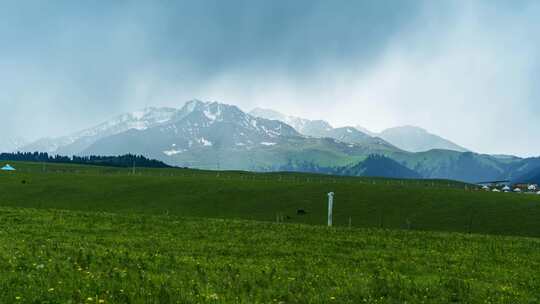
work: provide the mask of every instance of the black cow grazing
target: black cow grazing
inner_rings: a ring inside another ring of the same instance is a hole
[[[26,184],[26,180],[22,180],[21,182],[22,184]]]
[[[297,215],[305,215],[308,213],[303,209],[298,209],[297,211]]]

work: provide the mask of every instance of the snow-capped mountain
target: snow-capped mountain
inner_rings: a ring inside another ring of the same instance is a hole
[[[230,155],[220,162],[225,164],[233,162],[239,165],[223,165],[228,168],[246,168],[247,159],[245,155],[238,159],[233,153],[241,154],[256,150],[262,152],[281,146],[292,138],[303,138],[300,134],[290,126],[282,122],[255,117],[245,113],[235,106],[217,103],[203,102],[195,100],[186,103],[184,107],[176,111],[175,115],[165,123],[150,128],[140,129],[134,129],[98,140],[82,152],[85,154],[97,154],[102,155],[132,153],[139,153],[174,164],[189,165],[195,162],[197,167],[213,167],[221,155]]]
[[[352,160],[360,159],[370,154],[383,152],[380,146],[361,145],[330,138],[305,137],[283,121],[261,118],[245,113],[236,106],[212,102],[203,102],[196,100],[186,103],[184,107],[178,110],[172,119],[159,125],[141,130],[133,129],[100,139],[84,150],[82,154],[113,155],[129,153],[143,154],[148,157],[158,159],[172,165],[212,169],[278,170],[289,165],[323,164],[327,166],[346,165]]]
[[[362,132],[353,127],[343,127],[341,128],[335,128],[326,132],[322,133],[322,137],[328,137],[337,139],[341,141],[363,145],[378,146],[382,150],[395,151],[399,150],[397,148],[386,141],[378,137],[373,137]]]
[[[24,151],[37,151],[67,155],[72,155],[79,154],[99,139],[121,133],[130,130],[142,130],[156,126],[167,122],[177,115],[177,110],[172,108],[157,108],[151,107],[142,110],[121,115],[94,127],[77,132],[70,135],[56,138],[44,138],[24,146],[20,149]]]
[[[292,127],[300,133],[304,135],[309,136],[320,137],[320,135],[333,129],[333,127],[327,122],[323,120],[311,120],[303,118],[292,116],[286,115],[276,111],[270,109],[254,108],[249,114],[256,117],[259,117],[271,120],[278,120],[284,122]]]
[[[397,148],[380,138],[371,136],[353,127],[349,127],[333,128],[328,122],[321,120],[313,120],[292,116],[288,116],[276,111],[267,109],[257,108],[250,112],[250,114],[256,116],[268,119],[279,120],[284,122],[292,126],[300,133],[306,136],[321,138],[333,138],[344,142],[363,145],[367,145],[380,148],[382,150],[398,150]]]
[[[26,144],[26,140],[20,137],[0,137],[0,152],[12,152],[17,151],[23,146]]]
[[[413,153],[399,149],[380,138],[370,136],[352,127],[333,128],[327,123],[296,119],[297,127],[308,134],[302,134],[283,121],[266,119],[248,114],[232,105],[194,100],[187,102],[181,109],[165,108],[149,108],[142,111],[121,115],[97,126],[60,138],[41,141],[32,145],[43,144],[47,149],[26,149],[32,151],[37,150],[67,155],[73,154],[86,155],[115,155],[133,153],[160,160],[172,165],[206,169],[232,169],[266,171],[292,170],[324,173],[327,168],[351,167],[374,154],[383,155],[420,174],[424,177],[447,178],[468,181],[505,179],[513,177],[536,168],[537,164],[525,159],[503,159],[491,156],[445,150],[431,150],[427,152]],[[358,172],[373,172],[362,167]],[[378,174],[389,174],[381,169]],[[401,136],[410,136],[407,132]],[[309,125],[315,126],[306,130]]]
[[[391,128],[387,129],[380,133],[373,132],[361,126],[352,127],[334,128],[326,121],[318,120],[311,120],[293,116],[286,115],[270,109],[256,108],[249,113],[252,115],[269,119],[282,121],[292,126],[300,133],[307,136],[320,137],[327,137],[358,144],[373,144],[385,146],[389,149],[396,148],[411,152],[422,152],[436,149],[451,150],[461,152],[465,152],[469,150],[437,135],[432,134],[421,128],[410,126],[406,126]]]

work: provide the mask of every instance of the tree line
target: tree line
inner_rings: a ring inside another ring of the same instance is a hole
[[[154,168],[169,168],[172,167],[160,161],[153,159],[149,159],[141,155],[128,154],[119,156],[99,156],[95,155],[85,156],[74,156],[50,155],[44,152],[19,152],[15,153],[0,153],[0,161],[21,161],[34,162],[57,163],[79,164],[105,166],[120,167],[133,167],[131,166]]]

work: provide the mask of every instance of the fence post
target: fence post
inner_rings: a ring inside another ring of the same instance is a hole
[[[331,227],[333,223],[333,200],[334,192],[330,192],[329,194],[328,192],[328,227]]]

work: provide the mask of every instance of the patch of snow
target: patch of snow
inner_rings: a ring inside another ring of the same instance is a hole
[[[217,117],[220,114],[218,113],[213,113],[209,110],[207,109],[203,112],[206,117],[212,121],[215,121]]]
[[[177,150],[173,149],[169,150],[167,150],[163,151],[164,154],[168,156],[171,156],[182,153],[188,151],[184,149]]]
[[[262,142],[259,144],[267,146],[272,146],[277,144],[273,142],[272,142]]]
[[[237,143],[234,145],[239,146],[245,146],[245,143]]]
[[[346,130],[348,133],[352,133],[353,131],[350,129],[346,129]]]
[[[198,141],[204,146],[212,146],[213,144],[212,142],[204,138],[202,138]]]

